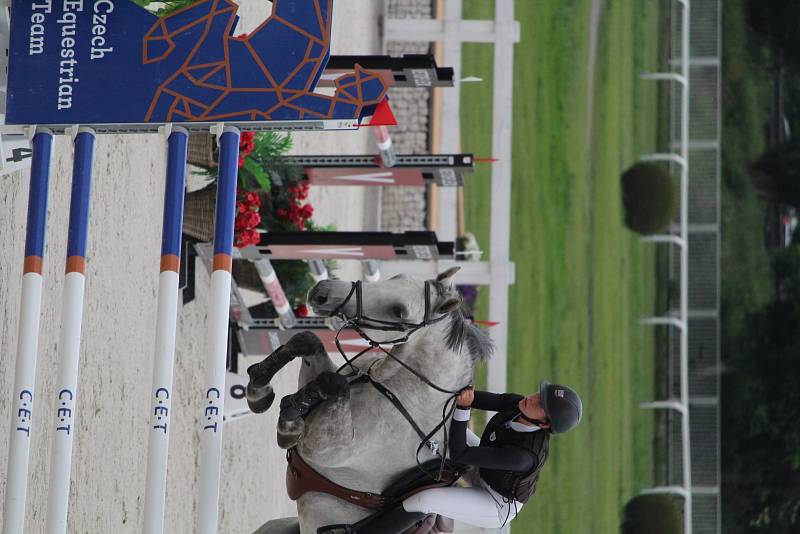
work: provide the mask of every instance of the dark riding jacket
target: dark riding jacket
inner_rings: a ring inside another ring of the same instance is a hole
[[[480,476],[492,489],[505,498],[524,503],[528,501],[535,491],[541,469],[548,457],[550,433],[544,429],[531,432],[518,432],[509,425],[520,413],[517,405],[524,397],[514,394],[497,394],[475,390],[473,408],[499,412],[488,422],[481,438],[480,446],[470,448],[466,443],[467,421],[459,421],[454,418],[451,424],[450,458],[455,462],[479,467]]]

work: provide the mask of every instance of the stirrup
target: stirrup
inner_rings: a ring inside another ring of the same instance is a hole
[[[317,534],[357,534],[356,530],[355,530],[353,525],[347,524],[333,524],[328,526],[319,527],[317,530]]]

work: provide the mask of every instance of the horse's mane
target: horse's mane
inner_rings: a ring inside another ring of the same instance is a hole
[[[485,361],[489,359],[494,351],[494,345],[488,334],[482,329],[476,326],[470,321],[466,317],[460,308],[450,313],[450,329],[447,335],[447,345],[449,349],[460,353],[465,345],[473,361]]]

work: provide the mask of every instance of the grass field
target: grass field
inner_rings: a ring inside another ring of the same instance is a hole
[[[517,268],[516,283],[511,290],[508,358],[510,391],[531,392],[543,377],[575,386],[584,399],[585,420],[575,433],[553,439],[551,458],[543,472],[537,495],[512,525],[513,533],[618,533],[621,511],[626,501],[652,480],[652,416],[638,409],[637,403],[653,398],[653,331],[638,325],[636,318],[653,310],[655,287],[654,249],[643,244],[623,227],[618,175],[644,152],[655,148],[657,133],[657,91],[652,82],[638,81],[637,74],[658,65],[659,12],[647,3],[635,0],[608,2],[601,19],[593,95],[593,120],[590,124],[587,108],[590,0],[521,0],[516,3],[516,17],[523,26],[515,57],[512,216],[512,258]],[[466,84],[462,90],[462,150],[481,156],[491,155],[491,45],[466,46],[461,74],[483,77],[484,84]],[[483,249],[488,251],[489,166],[470,178],[465,191],[468,231],[475,233]],[[468,18],[493,18],[493,2],[465,0],[465,13]],[[487,319],[485,301],[479,305],[478,318]]]

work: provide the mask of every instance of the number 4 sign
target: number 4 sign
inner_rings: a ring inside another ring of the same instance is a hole
[[[21,134],[4,134],[0,136],[0,154],[2,158],[0,161],[0,172],[4,173],[8,173],[19,170],[30,168],[32,155],[32,151],[30,141],[27,135]]]

